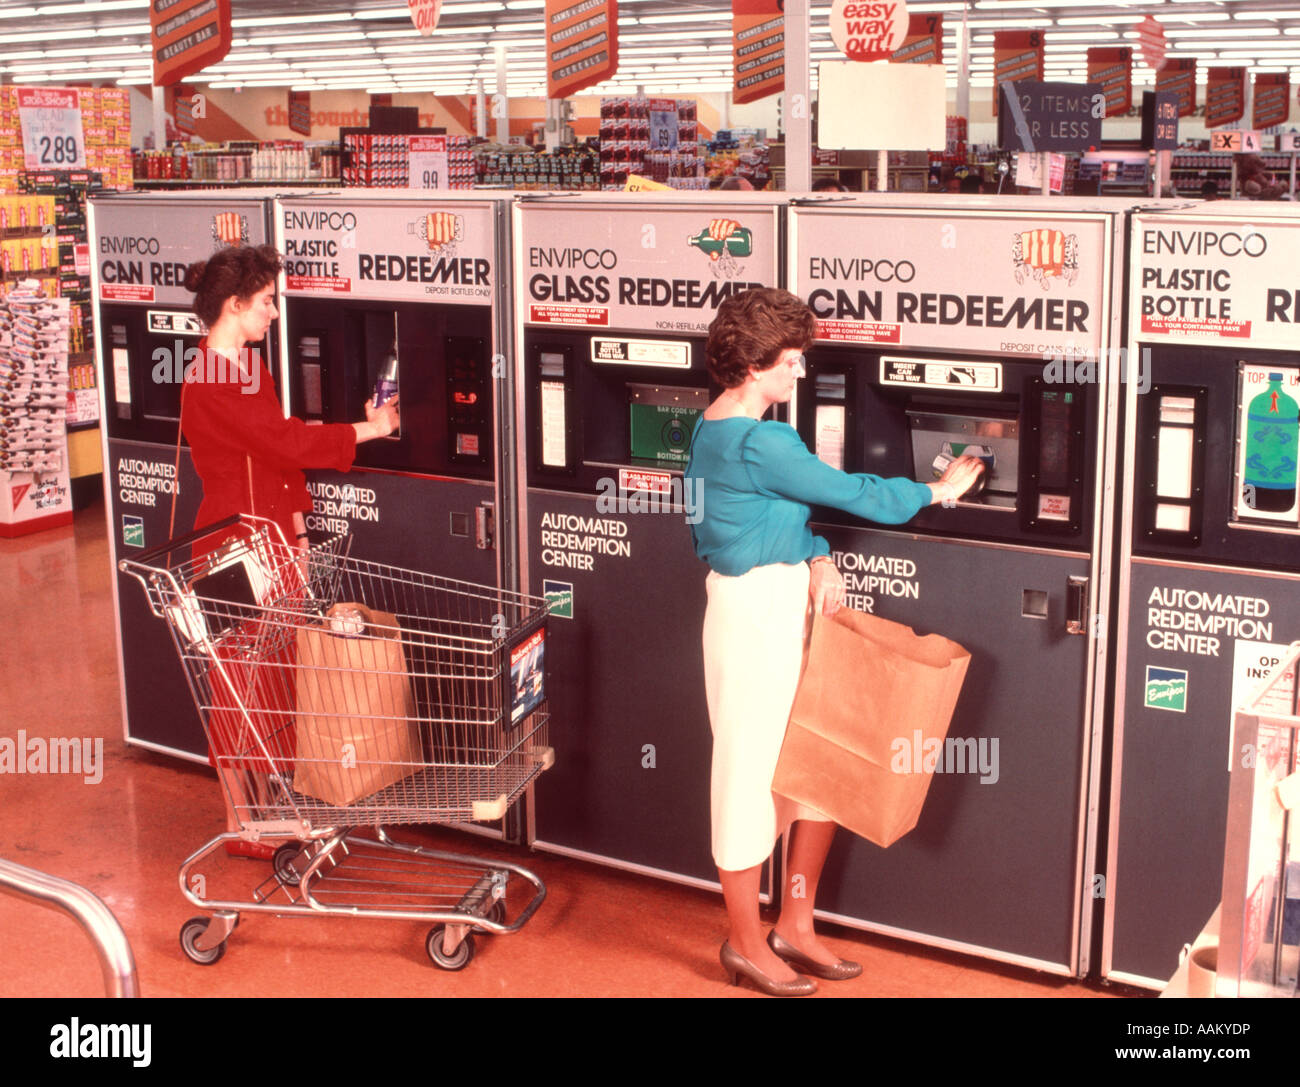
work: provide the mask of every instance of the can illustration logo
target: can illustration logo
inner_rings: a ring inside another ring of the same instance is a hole
[[[1186,704],[1188,671],[1147,665],[1146,675],[1144,707],[1179,712],[1186,712]]]
[[[1023,283],[1027,277],[1032,277],[1045,291],[1053,279],[1062,279],[1072,286],[1079,274],[1079,243],[1076,235],[1067,235],[1062,231],[1046,227],[1017,233],[1013,237],[1013,249],[1012,256],[1017,283]]]
[[[407,232],[424,239],[430,251],[440,251],[449,254],[455,251],[455,243],[464,241],[464,220],[463,216],[448,212],[439,211],[428,213],[420,219],[407,224]]]
[[[213,216],[212,231],[214,241],[220,246],[236,247],[247,243],[248,237],[248,226],[247,219],[242,215],[236,212],[223,212]]]

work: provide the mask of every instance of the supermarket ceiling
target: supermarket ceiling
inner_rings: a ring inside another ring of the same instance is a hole
[[[481,79],[489,93],[497,89],[496,43],[504,45],[510,96],[545,96],[542,0],[445,0],[438,29],[424,39],[413,29],[407,7],[383,0],[232,0],[234,44],[226,59],[187,81],[217,87],[281,86],[315,90],[360,89],[378,92],[473,93]],[[943,14],[945,63],[952,85],[958,76],[958,35],[964,9],[968,12],[972,86],[991,86],[995,29],[1041,29],[1045,35],[1047,79],[1083,81],[1087,47],[1136,45],[1135,24],[1149,13],[1163,24],[1170,55],[1197,59],[1201,80],[1208,64],[1240,65],[1259,72],[1290,72],[1300,82],[1300,0],[1142,0],[973,0],[969,3],[917,0],[908,11]],[[17,83],[94,82],[149,85],[148,0],[0,0],[0,80]],[[731,0],[619,0],[620,66],[616,78],[585,93],[720,93],[731,89]],[[813,81],[818,60],[842,59],[832,43],[828,26],[829,0],[811,2]],[[1134,82],[1138,87],[1153,82],[1151,71],[1135,57]]]

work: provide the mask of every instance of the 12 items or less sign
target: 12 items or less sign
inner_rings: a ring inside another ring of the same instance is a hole
[[[85,169],[85,153],[78,91],[71,89],[18,87],[17,93],[24,152],[24,167],[29,170]]]

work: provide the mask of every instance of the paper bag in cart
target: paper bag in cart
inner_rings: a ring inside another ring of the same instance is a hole
[[[934,751],[933,740],[943,745],[970,659],[969,651],[940,635],[918,636],[907,626],[843,608],[832,619],[816,615],[807,657],[772,786],[774,792],[813,808],[877,845],[887,847],[916,826],[933,774],[911,763],[916,731],[922,733],[922,751]],[[896,744],[900,739],[908,744],[907,766],[894,770]]]
[[[293,788],[300,793],[340,807],[373,794],[415,772],[423,762],[419,725],[413,720],[414,702],[407,664],[395,616],[353,604],[340,604],[331,609],[331,615],[353,609],[361,614],[365,630],[357,633],[332,630],[330,620],[300,628],[297,635],[297,756]]]

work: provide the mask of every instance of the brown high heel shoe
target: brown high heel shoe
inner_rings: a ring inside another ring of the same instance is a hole
[[[798,996],[809,995],[815,992],[817,988],[816,983],[808,978],[802,977],[786,982],[774,981],[733,949],[727,941],[723,943],[720,953],[721,964],[728,973],[732,984],[739,985],[739,980],[742,975],[748,978],[761,991],[772,996]]]
[[[770,948],[776,955],[799,971],[827,980],[849,980],[862,974],[862,966],[855,962],[841,960],[835,964],[823,964],[812,959],[784,939],[773,929],[769,934],[767,941]]]

